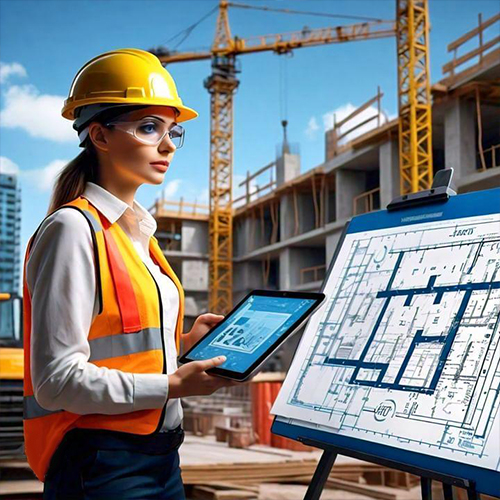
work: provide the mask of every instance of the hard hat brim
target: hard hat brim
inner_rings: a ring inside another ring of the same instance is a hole
[[[105,102],[110,104],[114,103],[119,104],[136,105],[166,106],[175,108],[180,112],[176,119],[178,123],[187,121],[195,118],[199,116],[195,110],[186,106],[177,104],[173,105],[171,101],[162,102],[162,99],[138,99],[131,103],[130,99],[122,98],[113,98],[109,97],[104,100],[101,98],[91,98],[78,100],[77,104],[72,102],[72,99],[66,99],[62,111],[62,116],[70,120],[75,120],[75,109],[82,106],[94,104],[99,104]]]

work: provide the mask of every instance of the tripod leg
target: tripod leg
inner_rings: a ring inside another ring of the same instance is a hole
[[[322,455],[310,484],[303,500],[319,500],[325,484],[338,454],[325,450]]]
[[[422,500],[432,500],[432,482],[431,478],[421,477],[421,492]]]
[[[475,488],[471,488],[467,489],[468,500],[480,500],[480,495]]]
[[[453,486],[449,484],[443,483],[443,490],[444,500],[456,500],[455,490],[454,492],[453,487]]]

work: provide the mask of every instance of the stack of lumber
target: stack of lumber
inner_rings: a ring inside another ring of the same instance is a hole
[[[185,484],[204,484],[215,481],[245,481],[250,480],[257,483],[264,479],[281,479],[298,475],[303,476],[314,472],[320,452],[312,459],[310,453],[275,450],[266,446],[254,445],[245,449],[231,448],[224,442],[217,442],[214,436],[199,437],[186,434],[186,439],[180,449],[180,457],[183,480]]]
[[[320,450],[312,452],[298,452],[290,450],[280,450],[262,445],[253,445],[245,449],[237,449],[229,448],[226,442],[217,442],[214,436],[201,437],[188,435],[180,450],[182,477],[191,498],[205,500],[253,499],[268,498],[257,492],[255,488],[263,489],[263,485],[281,483],[281,487],[303,492],[301,497],[310,482],[322,453]],[[418,482],[414,476],[357,460],[347,457],[339,456],[327,482],[326,488],[342,491],[344,496],[331,498],[348,499],[413,500],[421,497],[414,495],[415,491],[419,491]],[[277,486],[267,487],[276,490]]]
[[[183,399],[183,410],[184,414],[183,427],[186,432],[190,432],[196,435],[203,436],[215,433],[215,427],[246,427],[251,426],[251,411],[250,400],[239,398],[231,399],[231,394],[226,394],[217,396],[213,395],[209,398],[192,397]]]
[[[217,426],[215,429],[216,442],[226,442],[230,448],[246,448],[255,443],[255,439],[252,427],[225,427]]]
[[[212,407],[198,407],[186,409],[184,411],[183,427],[186,432],[190,432],[196,435],[203,436],[214,434],[217,427],[234,428],[251,427],[251,414],[248,412],[244,412],[239,408],[219,408],[211,406]]]

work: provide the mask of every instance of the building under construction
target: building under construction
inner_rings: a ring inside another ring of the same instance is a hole
[[[248,172],[242,186],[246,193],[233,201],[233,300],[235,304],[250,291],[257,288],[314,291],[319,290],[344,226],[352,216],[383,208],[401,192],[398,128],[398,118],[391,121],[382,120],[380,111],[367,119],[361,118],[368,108],[381,110],[382,91],[325,133],[325,160],[317,166],[302,165],[298,148],[284,139],[274,161],[263,167],[256,164],[254,173]],[[445,78],[431,86],[432,104],[432,148],[434,172],[446,168],[454,168],[454,189],[460,193],[500,186],[500,37],[484,42],[483,31],[488,27],[500,24],[500,14],[486,20],[479,20],[479,25],[449,45],[450,61],[443,68]],[[209,207],[181,201],[158,200],[151,210],[158,222],[157,236],[166,256],[182,282],[186,295],[186,331],[197,316],[208,310],[209,264]],[[475,44],[476,48],[460,56],[460,49],[466,43]],[[286,368],[289,357],[285,351],[280,364],[276,358],[277,368]],[[358,128],[371,121],[372,128],[360,136]],[[293,345],[286,350],[294,352]]]

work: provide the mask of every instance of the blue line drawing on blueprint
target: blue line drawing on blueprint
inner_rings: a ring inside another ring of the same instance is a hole
[[[324,289],[328,300],[309,323],[272,413],[306,422],[332,432],[459,461],[463,460],[500,471],[500,233],[500,218],[496,215],[421,224],[347,235]]]

